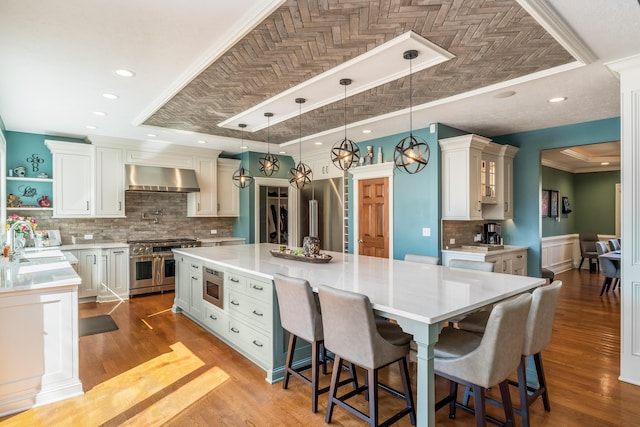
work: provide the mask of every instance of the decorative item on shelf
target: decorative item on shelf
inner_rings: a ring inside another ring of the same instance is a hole
[[[331,160],[335,166],[342,170],[347,170],[358,163],[360,159],[360,150],[357,144],[347,138],[347,106],[346,108],[347,91],[346,87],[352,83],[352,79],[342,79],[338,82],[344,86],[344,138],[333,146],[331,153]]]
[[[18,166],[13,169],[14,176],[19,177],[25,177],[26,175],[26,168],[23,166]]]
[[[382,147],[378,147],[377,162],[379,164],[383,163],[383,160]]]
[[[299,104],[299,161],[295,168],[291,168],[289,182],[292,186],[301,189],[307,184],[311,182],[312,176],[312,171],[309,166],[302,162],[301,148],[302,142],[302,130],[301,109],[302,103],[306,102],[306,99],[302,98],[296,98],[295,102]]]
[[[242,140],[241,151],[241,156],[240,167],[233,174],[232,178],[235,185],[240,188],[245,188],[249,187],[253,184],[254,180],[249,171],[242,166],[243,162],[244,142],[244,128],[248,125],[244,124],[237,125],[241,128],[241,136]]]
[[[36,152],[26,159],[26,161],[32,164],[32,171],[34,172],[38,172],[39,170],[39,165],[43,163],[44,163],[44,159],[40,158],[38,154]]]
[[[17,188],[22,192],[21,197],[32,198],[36,196],[37,196],[37,189],[28,185],[22,185]]]
[[[371,146],[367,146],[367,152],[365,156],[364,157],[364,163],[365,165],[369,165],[373,164],[373,147]]]
[[[270,118],[273,117],[273,113],[269,112],[265,112],[264,115],[267,119],[267,145],[268,153],[264,157],[259,159],[260,173],[267,177],[271,176],[279,171],[280,166],[278,157],[275,155],[270,153]]]
[[[409,86],[409,117],[410,121],[409,136],[402,139],[396,146],[394,150],[394,159],[395,165],[399,170],[411,174],[419,173],[428,163],[430,158],[430,150],[428,144],[421,138],[413,135],[412,126],[412,60],[418,56],[417,50],[408,50],[403,53],[403,58],[410,61]]]
[[[14,172],[12,168],[8,168],[8,175],[9,177],[13,177],[14,173]]]
[[[48,174],[43,172],[43,173],[38,174],[37,177],[37,178],[41,179],[45,179],[49,178]]]
[[[48,208],[51,207],[51,202],[47,195],[42,195],[37,201],[40,207],[44,208]]]
[[[22,201],[20,197],[11,193],[7,195],[7,207],[13,208],[16,207],[21,207],[22,205]]]
[[[316,237],[312,236],[306,236],[303,240],[303,250],[306,255],[318,255],[320,252],[320,239]]]

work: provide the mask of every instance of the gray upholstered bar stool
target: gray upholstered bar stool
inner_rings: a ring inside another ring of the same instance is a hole
[[[562,285],[562,281],[555,281],[550,285],[536,288],[532,294],[532,300],[526,327],[521,359],[517,370],[518,374],[518,382],[514,384],[519,386],[520,409],[515,411],[521,415],[525,427],[529,427],[529,408],[538,397],[542,396],[545,411],[550,412],[550,404],[541,355],[542,350],[548,345],[551,339],[553,322],[559,295]],[[485,312],[476,312],[458,324],[460,329],[479,333],[484,333],[488,318]],[[533,357],[536,368],[538,387],[536,388],[527,385],[526,372],[526,361],[529,356]]]
[[[324,337],[321,313],[316,299],[309,283],[305,280],[291,277],[276,273],[273,277],[279,306],[282,327],[289,332],[289,340],[283,382],[283,389],[287,388],[290,375],[293,375],[312,387],[312,412],[317,412],[318,395],[328,391],[329,387],[319,389],[319,371],[320,357],[323,356],[323,372],[326,373],[326,354],[323,343]],[[310,365],[294,368],[293,361],[298,337],[310,343],[312,352]],[[345,380],[342,384],[353,382],[355,390],[357,386],[357,380],[355,369],[351,364],[351,380]],[[311,368],[311,380],[301,373]]]
[[[438,265],[440,261],[439,257],[428,256],[424,255],[410,254],[405,254],[404,260],[406,261],[425,264]]]
[[[380,387],[404,398],[406,406],[382,424],[389,425],[409,414],[412,425],[415,425],[415,411],[408,368],[409,344],[413,336],[402,332],[398,325],[392,326],[378,327],[369,299],[364,295],[319,285],[319,294],[323,317],[323,325],[325,333],[325,344],[328,350],[334,353],[334,363],[325,422],[330,423],[334,405],[340,406],[373,426],[378,426],[378,388]],[[342,364],[346,360],[367,370],[367,384],[338,397],[337,393]],[[395,362],[399,363],[403,389],[402,393],[380,384],[378,380],[378,370]],[[347,403],[348,399],[364,391],[368,389],[369,412],[368,416]]]
[[[436,404],[436,410],[449,404],[449,417],[454,420],[457,407],[475,413],[476,426],[485,425],[487,418],[495,423],[499,421],[487,417],[485,407],[485,390],[499,383],[507,425],[513,424],[513,409],[508,388],[508,377],[519,366],[531,299],[531,294],[525,294],[497,304],[490,313],[485,332],[482,336],[455,328],[447,327],[441,331],[439,339],[434,348],[434,365],[436,374],[450,380],[450,394]],[[473,388],[475,399],[474,410],[456,401],[458,383]]]

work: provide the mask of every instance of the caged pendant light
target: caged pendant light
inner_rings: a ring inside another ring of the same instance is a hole
[[[347,170],[352,166],[357,164],[360,157],[360,150],[357,144],[356,144],[351,140],[347,138],[347,93],[347,86],[352,83],[352,79],[342,79],[338,82],[344,86],[345,95],[344,96],[344,138],[333,146],[331,153],[331,160],[335,166],[342,170]]]
[[[233,174],[232,178],[235,185],[240,188],[245,188],[249,187],[253,184],[254,180],[249,171],[242,166],[243,161],[242,158],[244,150],[244,128],[248,126],[245,124],[238,124],[242,131],[242,135],[241,156],[240,167]]]
[[[270,153],[270,118],[273,117],[273,113],[267,112],[263,114],[266,117],[268,122],[267,127],[267,143],[268,153],[263,157],[259,159],[259,163],[260,167],[259,172],[265,176],[269,177],[278,172],[280,167],[279,160],[277,156]]]
[[[306,102],[306,99],[302,98],[296,98],[295,102],[299,104],[299,133],[300,137],[299,142],[299,161],[295,168],[290,168],[290,174],[289,183],[294,187],[298,189],[302,189],[307,184],[311,182],[312,175],[312,171],[309,166],[303,163],[301,155],[302,136],[302,132],[301,109],[302,103]]]
[[[410,61],[409,88],[409,106],[410,128],[409,136],[402,139],[394,148],[394,162],[396,167],[400,170],[407,173],[412,174],[418,173],[428,164],[430,157],[430,150],[428,145],[422,138],[413,135],[412,130],[412,67],[411,69],[412,60],[418,56],[417,50],[408,50],[403,53],[403,58]]]

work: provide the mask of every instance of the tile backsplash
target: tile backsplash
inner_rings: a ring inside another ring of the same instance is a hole
[[[211,228],[217,230],[215,237],[229,237],[233,235],[233,218],[197,218],[187,217],[187,193],[179,193],[129,192],[125,193],[125,208],[126,218],[52,218],[52,211],[10,211],[21,216],[35,216],[38,220],[38,229],[60,229],[62,244],[71,244],[71,235],[82,236],[86,234],[93,234],[95,238],[109,238],[117,241],[138,240],[158,238],[194,238],[198,239],[214,237],[210,233]],[[158,215],[158,223],[154,223],[155,215],[151,214],[157,210],[161,210],[163,215]],[[144,212],[148,213],[148,219],[142,218]]]
[[[477,234],[483,234],[483,225],[487,222],[483,220],[471,221],[462,221],[442,220],[442,248],[451,247],[451,246],[458,247],[462,245],[469,245],[474,243],[473,237]],[[455,239],[455,244],[449,244],[451,238]]]

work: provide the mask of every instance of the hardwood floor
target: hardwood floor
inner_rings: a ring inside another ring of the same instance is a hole
[[[310,411],[310,388],[293,378],[288,390],[282,390],[280,383],[271,385],[264,381],[265,372],[183,316],[170,312],[174,294],[168,293],[135,298],[116,307],[116,303],[102,304],[81,304],[80,317],[111,312],[120,330],[80,338],[80,376],[86,392],[110,380],[122,378],[122,394],[150,384],[134,369],[153,359],[166,370],[178,370],[176,361],[162,365],[162,356],[173,351],[169,346],[179,342],[199,360],[189,372],[173,374],[176,380],[141,399],[113,409],[106,420],[87,420],[87,425],[117,426],[129,421],[135,425],[141,425],[139,419],[131,419],[137,414],[172,405],[179,415],[160,423],[171,426],[237,426],[324,425],[326,395],[321,395],[318,414]],[[640,425],[640,388],[619,381],[620,303],[618,291],[599,297],[602,278],[599,274],[573,270],[555,276],[564,282],[555,319],[552,342],[543,353],[552,409],[550,413],[545,412],[539,399],[531,410],[531,426],[627,426]],[[437,425],[454,426],[474,425],[474,417],[459,410],[456,420],[448,420],[447,409],[437,412]],[[403,402],[381,391],[381,420],[399,408]],[[364,424],[340,408],[336,408],[331,425],[344,426]],[[202,379],[213,368],[219,368],[218,382],[209,381],[202,391]],[[399,379],[394,367],[391,372],[386,371],[380,376],[386,381],[399,387]],[[438,398],[446,393],[447,384],[440,378],[436,384]],[[0,424],[18,424],[19,416],[1,418]],[[501,411],[490,405],[487,411],[501,418]],[[396,425],[409,426],[409,418],[405,418]],[[518,404],[517,392],[512,389],[513,403]],[[175,361],[187,358],[176,353]],[[328,384],[330,375],[321,379]],[[367,404],[361,398],[363,410]],[[522,424],[516,415],[516,425]]]

